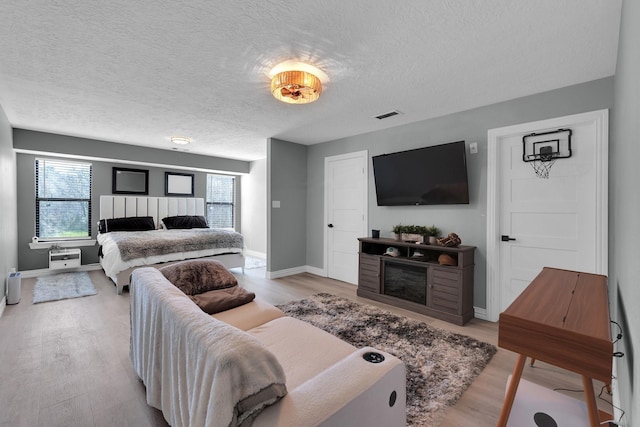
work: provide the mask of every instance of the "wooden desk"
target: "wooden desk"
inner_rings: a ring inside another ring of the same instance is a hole
[[[591,427],[599,426],[598,413],[592,379],[596,379],[608,384],[611,380],[612,370],[613,345],[611,335],[606,276],[545,267],[516,300],[500,315],[498,346],[520,353],[507,392],[498,423],[499,427],[506,426],[526,359],[531,357],[577,373],[581,374]]]

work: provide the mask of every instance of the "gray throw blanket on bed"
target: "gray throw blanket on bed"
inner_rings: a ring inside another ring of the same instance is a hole
[[[118,247],[123,261],[128,261],[133,259],[173,253],[195,251],[209,249],[228,249],[235,252],[243,249],[243,236],[237,232],[218,229],[204,229],[190,230],[174,230],[127,232],[113,232],[111,237]]]

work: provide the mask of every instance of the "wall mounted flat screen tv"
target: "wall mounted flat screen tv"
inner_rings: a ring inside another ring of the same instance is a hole
[[[469,204],[465,141],[455,142],[377,156],[372,157],[376,192],[378,206],[425,205]]]

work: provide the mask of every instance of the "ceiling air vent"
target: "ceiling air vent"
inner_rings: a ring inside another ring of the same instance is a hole
[[[392,111],[390,112],[376,116],[374,117],[380,120],[395,116],[400,114],[400,112],[396,111]]]

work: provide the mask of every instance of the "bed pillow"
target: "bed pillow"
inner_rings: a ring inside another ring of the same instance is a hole
[[[219,261],[211,260],[187,260],[163,267],[159,269],[168,280],[187,295],[195,295],[213,290],[220,289],[229,288],[237,285],[237,280],[233,274]]]
[[[144,217],[128,217],[108,219],[104,219],[100,220],[98,228],[99,233],[102,233],[118,231],[146,231],[156,229],[153,217],[149,216]]]
[[[202,310],[209,314],[213,314],[231,309],[248,303],[254,300],[255,296],[255,293],[249,292],[239,286],[235,286],[229,288],[214,290],[195,295],[189,296]]]
[[[162,222],[167,229],[181,229],[204,228],[208,228],[208,225],[204,216],[192,216],[187,215],[183,216],[176,216],[166,217],[162,219]]]

